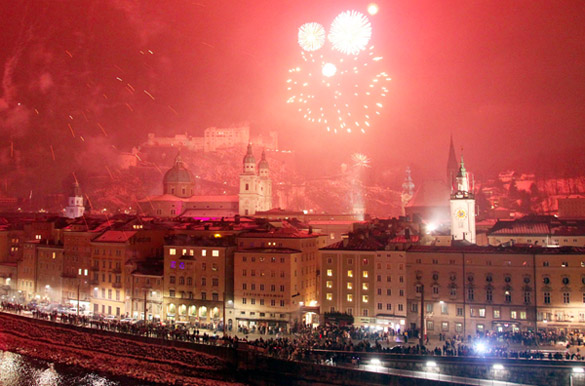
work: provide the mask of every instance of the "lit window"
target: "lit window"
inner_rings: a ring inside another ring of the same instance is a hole
[[[368,301],[368,295],[362,295],[362,301],[363,303],[367,303]]]
[[[170,248],[169,251],[169,255],[176,255],[176,249],[174,248]]]
[[[78,274],[81,275],[82,274],[82,270],[80,267],[78,270]]]
[[[347,282],[347,289],[351,289],[350,290],[354,287],[353,286],[352,282]]]
[[[368,278],[368,271],[363,271],[362,274],[363,278]]]
[[[212,256],[214,257],[218,257],[219,255],[219,250],[212,250]]]
[[[353,277],[353,272],[352,270],[348,270],[347,272],[347,276],[349,277]]]
[[[326,284],[326,288],[332,288],[332,281],[327,281]]]
[[[176,268],[176,261],[171,261],[170,264],[170,268],[174,268],[172,269]]]
[[[510,314],[511,319],[517,319],[517,312],[515,311],[511,311]]]
[[[332,293],[327,293],[326,295],[326,299],[328,300],[332,300],[333,296],[332,297]]]
[[[352,302],[353,300],[353,295],[351,294],[347,294],[347,300],[348,302]]]
[[[329,269],[327,271],[327,276],[331,277],[333,274],[332,275],[332,271],[333,270]]]
[[[368,290],[368,283],[362,283],[362,289],[364,290]]]
[[[201,252],[201,256],[206,256],[207,255],[206,251],[207,252],[204,248]]]

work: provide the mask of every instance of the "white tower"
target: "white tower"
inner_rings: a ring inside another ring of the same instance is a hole
[[[267,211],[272,209],[272,185],[269,173],[269,165],[266,159],[265,151],[263,150],[261,159],[258,165],[259,176],[258,183],[259,191],[258,189],[259,198],[257,206],[257,210],[262,211]]]
[[[253,215],[258,211],[266,211],[272,209],[272,186],[269,174],[269,166],[264,151],[262,154],[262,158],[258,165],[258,175],[256,172],[256,165],[255,158],[253,154],[251,144],[249,144],[243,162],[243,172],[240,176],[239,211],[239,214],[244,216]]]
[[[75,182],[73,186],[73,191],[71,196],[69,197],[65,215],[68,218],[77,218],[83,216],[85,208],[83,204],[83,199],[78,182]]]
[[[249,215],[254,215],[256,211],[257,198],[258,178],[255,171],[256,163],[252,150],[251,144],[248,144],[247,152],[243,160],[243,172],[240,176],[239,208],[239,214],[244,216]]]
[[[468,175],[464,165],[463,156],[461,156],[460,167],[456,179],[457,189],[452,192],[450,201],[451,233],[453,240],[465,240],[471,243],[476,244],[475,213],[475,205],[474,194],[470,190]]]

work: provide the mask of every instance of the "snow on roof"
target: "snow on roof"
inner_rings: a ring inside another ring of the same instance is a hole
[[[107,231],[92,241],[97,242],[122,242],[120,243],[126,242],[138,232],[136,231],[115,231],[111,230]]]

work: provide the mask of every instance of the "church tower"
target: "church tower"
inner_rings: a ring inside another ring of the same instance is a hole
[[[414,194],[414,190],[415,186],[412,179],[410,167],[406,167],[406,174],[405,179],[402,185],[401,201],[402,205],[402,215],[404,216],[406,215],[405,210],[408,203],[412,198]]]
[[[454,147],[452,134],[450,138],[450,143],[448,159],[447,164],[447,183],[449,188],[453,191],[455,184],[455,180],[458,173],[458,168],[459,168]]]
[[[251,144],[248,143],[247,152],[243,160],[243,172],[240,176],[239,208],[239,215],[255,215],[258,196],[257,189],[258,191],[258,177],[255,171],[256,163]]]
[[[77,218],[83,216],[85,208],[83,204],[83,198],[80,189],[79,183],[76,181],[73,185],[73,190],[71,195],[68,200],[68,206],[66,207],[66,211],[65,216],[72,219]]]
[[[272,185],[269,173],[269,165],[266,159],[265,151],[263,151],[261,160],[258,164],[258,173],[256,173],[256,163],[251,144],[248,144],[247,152],[243,160],[243,171],[240,175],[239,210],[239,214],[243,216],[249,216],[253,215],[258,211],[266,211],[272,209]]]
[[[269,173],[269,165],[266,159],[266,155],[264,150],[263,150],[261,159],[258,165],[259,176],[258,183],[259,190],[258,191],[259,197],[258,201],[257,210],[262,211],[266,211],[272,209],[272,185]]]
[[[470,191],[469,177],[464,165],[463,156],[461,156],[459,170],[456,176],[456,187],[453,188],[450,201],[451,233],[453,240],[465,240],[471,243],[476,244],[475,213],[475,201],[473,192]]]

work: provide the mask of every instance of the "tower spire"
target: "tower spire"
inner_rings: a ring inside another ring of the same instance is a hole
[[[448,158],[447,167],[447,181],[450,187],[453,187],[458,171],[459,167],[455,151],[452,133],[450,136],[450,142]]]

